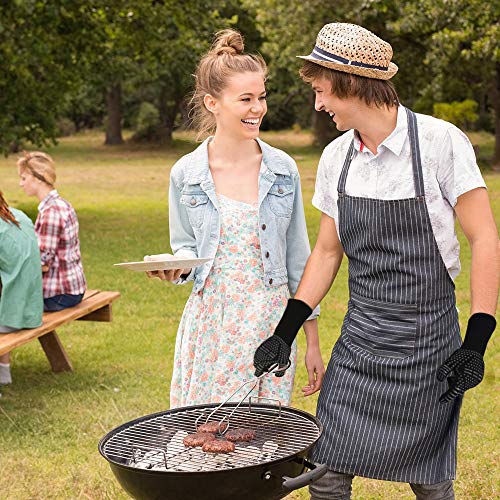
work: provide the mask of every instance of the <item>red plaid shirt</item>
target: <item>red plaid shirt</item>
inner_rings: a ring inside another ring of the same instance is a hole
[[[48,271],[43,273],[43,297],[48,298],[57,295],[66,294],[77,295],[85,292],[86,285],[81,258],[78,235],[79,226],[76,214],[70,203],[60,197],[56,190],[52,190],[41,202],[38,207],[38,214],[35,225],[40,250],[42,266],[49,266]]]

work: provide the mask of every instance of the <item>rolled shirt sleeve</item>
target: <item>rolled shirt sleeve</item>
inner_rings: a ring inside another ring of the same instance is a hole
[[[437,174],[437,178],[442,194],[453,208],[456,204],[459,196],[469,191],[479,187],[486,187],[476,160],[475,154],[472,145],[467,137],[461,130],[451,124],[444,135],[441,150],[439,157],[440,159]]]
[[[189,259],[198,257],[195,235],[184,206],[180,201],[181,191],[177,183],[175,165],[170,175],[169,198],[169,219],[170,245],[175,256]],[[187,277],[177,279],[173,284],[183,284],[194,279],[195,269],[194,267]]]
[[[57,210],[45,210],[39,214],[39,220],[37,226],[37,235],[40,252],[41,262],[42,266],[46,266],[51,267],[55,258],[59,242],[64,229],[65,221],[61,213]]]

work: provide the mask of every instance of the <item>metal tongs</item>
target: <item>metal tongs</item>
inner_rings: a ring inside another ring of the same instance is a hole
[[[276,372],[285,370],[289,368],[291,364],[289,359],[286,365],[280,365],[276,363],[270,366],[264,373],[257,377],[244,381],[238,388],[213,410],[211,412],[206,418],[204,423],[207,423],[213,415],[225,405],[229,400],[246,386],[252,384],[250,388],[233,409],[229,415],[224,415],[219,422],[219,434],[224,435],[230,427],[230,419],[235,412],[241,405],[249,395],[257,386],[261,378]],[[281,401],[271,398],[257,397],[256,400],[264,400],[276,402],[279,408],[278,414],[274,419],[262,425],[268,425],[273,422],[281,416]],[[198,429],[200,419],[204,416],[203,412],[195,421],[195,429]],[[252,397],[249,397],[249,411],[251,412]],[[226,427],[222,426],[226,420]]]

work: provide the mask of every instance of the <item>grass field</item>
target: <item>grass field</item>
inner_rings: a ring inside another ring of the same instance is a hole
[[[136,417],[168,408],[168,393],[176,330],[190,287],[177,287],[112,267],[113,263],[129,260],[141,260],[144,255],[169,251],[167,191],[169,171],[175,160],[194,147],[190,134],[178,134],[171,149],[130,145],[104,148],[102,133],[90,132],[63,139],[51,152],[57,163],[59,192],[72,202],[79,215],[82,252],[89,288],[119,290],[123,296],[114,305],[113,323],[76,322],[61,329],[59,335],[74,365],[74,373],[53,374],[39,344],[34,342],[13,352],[12,366],[14,384],[1,389],[0,410],[0,499],[127,499],[97,448],[98,440],[112,428]],[[497,336],[490,343],[486,357],[486,375],[482,385],[468,393],[464,401],[459,436],[459,462],[456,492],[458,499],[498,499],[500,433],[498,422],[498,363],[500,343]],[[310,205],[320,151],[312,147],[309,133],[263,133],[263,139],[286,150],[295,157],[300,167],[310,240],[315,242],[320,214]],[[346,261],[333,288],[324,301],[320,323],[322,352],[326,364],[340,327],[347,301]],[[15,157],[0,160],[0,187],[10,204],[36,217],[37,201],[26,197],[18,186]],[[357,478],[354,485],[353,499],[413,499],[408,485]],[[468,273],[470,254],[461,234],[463,271],[456,283],[461,325],[465,325],[469,313]],[[304,366],[299,364],[292,406],[315,413],[316,397],[303,398],[299,390],[306,382]],[[495,214],[500,215],[500,175],[486,170],[485,176]],[[309,498],[305,489],[288,496],[294,500]],[[491,137],[480,135],[477,140],[484,141],[486,150],[491,147]],[[305,345],[302,334],[299,344],[302,359]]]

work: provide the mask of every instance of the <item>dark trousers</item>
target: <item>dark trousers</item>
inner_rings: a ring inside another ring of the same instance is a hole
[[[350,500],[351,496],[353,475],[340,473],[330,470],[328,470],[324,476],[313,483],[308,487],[311,495],[311,500]],[[418,484],[409,484],[416,496],[416,500],[454,500],[453,480],[449,480],[438,483],[426,485]]]
[[[84,293],[76,295],[66,294],[57,295],[49,298],[44,298],[44,311],[48,311],[52,312],[62,310],[76,305],[82,301]]]

